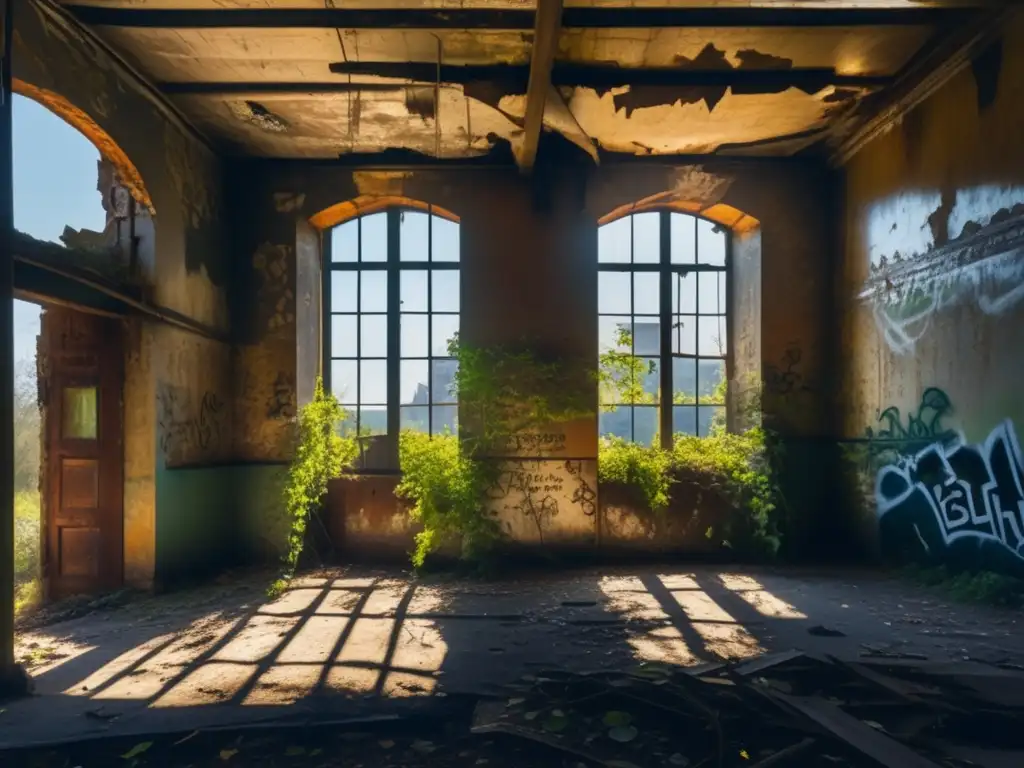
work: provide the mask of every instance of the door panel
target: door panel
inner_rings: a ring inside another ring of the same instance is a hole
[[[45,359],[43,392],[45,404],[47,545],[46,569],[49,597],[57,598],[71,594],[112,589],[122,584],[123,562],[123,451],[122,404],[123,370],[122,328],[119,322],[60,307],[47,306],[41,317],[40,355]]]

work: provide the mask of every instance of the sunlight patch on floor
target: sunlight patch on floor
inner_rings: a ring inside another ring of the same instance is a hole
[[[256,664],[246,664],[210,662],[202,665],[190,672],[186,677],[157,699],[151,706],[159,708],[211,705],[228,701],[240,691],[258,670]]]
[[[799,610],[794,606],[778,597],[766,589],[760,581],[750,576],[735,574],[722,574],[718,577],[723,585],[754,608],[761,615],[772,618],[795,619],[807,619],[807,615]]]
[[[64,691],[66,695],[85,696],[92,696],[100,688],[117,676],[124,674],[150,654],[173,640],[175,636],[172,632],[151,639],[125,652]]]
[[[350,620],[345,617],[321,616],[312,616],[305,621],[298,631],[281,652],[276,661],[284,664],[295,663],[328,663]]]
[[[276,615],[297,613],[307,610],[321,593],[322,589],[290,589],[276,599],[260,607],[259,613]]]
[[[311,694],[314,690],[323,671],[323,666],[314,664],[275,664],[260,677],[242,702],[243,706],[284,706],[293,704]]]
[[[640,634],[629,636],[628,642],[632,649],[634,657],[639,661],[658,662],[688,666],[700,663],[700,659],[694,655],[683,638],[678,628],[674,626],[665,626]]]
[[[764,651],[759,642],[705,591],[674,591],[673,596],[696,631],[701,637],[707,650],[719,657],[730,659],[742,659],[758,655]]]
[[[300,617],[283,617],[256,615],[251,617],[239,633],[230,639],[225,646],[219,649],[212,657],[212,661],[245,662],[257,662],[265,658],[281,644],[284,636],[299,623]]]
[[[602,577],[598,585],[605,597],[605,607],[608,612],[626,620],[667,620],[668,616],[655,596],[648,592],[639,578],[635,577]]]

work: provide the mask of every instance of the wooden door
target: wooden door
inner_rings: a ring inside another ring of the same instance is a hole
[[[123,450],[122,409],[123,369],[122,326],[118,321],[50,305],[42,313],[40,342],[42,395],[45,404],[46,520],[46,575],[48,598],[59,598],[71,594],[109,590],[122,584],[123,562]]]

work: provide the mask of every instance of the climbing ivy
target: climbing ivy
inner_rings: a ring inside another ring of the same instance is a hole
[[[448,541],[461,540],[461,559],[480,566],[494,551],[504,535],[487,504],[488,491],[499,481],[500,466],[488,457],[506,455],[509,440],[535,429],[593,414],[579,388],[571,385],[572,372],[563,359],[544,359],[527,341],[514,347],[479,347],[462,343],[456,335],[449,343],[449,355],[459,361],[451,392],[458,398],[461,422],[460,435],[446,434],[430,436],[406,429],[399,437],[399,455],[402,478],[396,493],[413,502],[411,517],[422,525],[412,557],[413,566],[421,567],[427,556]]]
[[[289,524],[288,549],[283,558],[283,572],[270,588],[271,594],[279,593],[293,576],[304,545],[306,529],[310,516],[318,512],[326,495],[329,481],[340,476],[351,468],[359,454],[355,437],[341,435],[341,426],[348,415],[332,393],[324,391],[322,379],[318,377],[315,386],[313,399],[299,410],[296,422],[296,444],[294,456],[289,466],[287,478],[283,491],[284,503]]]

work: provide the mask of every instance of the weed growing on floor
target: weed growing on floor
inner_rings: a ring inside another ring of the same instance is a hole
[[[318,513],[326,495],[329,481],[339,477],[353,465],[358,455],[358,446],[354,437],[340,435],[340,428],[347,414],[332,393],[325,392],[322,379],[317,378],[312,401],[299,410],[296,424],[297,432],[295,454],[290,465],[284,491],[284,501],[290,525],[288,550],[284,557],[282,576],[267,590],[271,596],[279,594],[294,574],[305,540],[305,533],[310,516]]]
[[[1024,605],[1024,580],[1014,577],[989,571],[957,572],[945,566],[927,567],[912,564],[904,569],[905,574],[913,580],[925,586],[938,588],[952,598],[959,601],[987,605],[1018,608]]]
[[[516,439],[551,425],[593,414],[579,394],[582,388],[572,386],[570,370],[561,359],[544,360],[527,342],[514,347],[476,347],[462,343],[456,335],[449,344],[449,355],[459,362],[450,394],[458,401],[462,423],[459,436],[449,433],[431,436],[406,429],[399,437],[399,459],[402,477],[396,493],[413,502],[412,516],[422,527],[411,559],[415,567],[422,567],[427,556],[447,541],[461,540],[461,560],[483,567],[504,536],[488,502],[488,492],[499,482],[502,471],[499,463],[489,457],[513,454]]]

